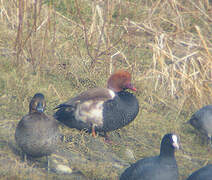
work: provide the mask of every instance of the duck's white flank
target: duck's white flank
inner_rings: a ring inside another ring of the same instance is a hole
[[[109,89],[108,90],[111,96],[111,100],[112,99],[116,96],[114,91],[113,91]]]

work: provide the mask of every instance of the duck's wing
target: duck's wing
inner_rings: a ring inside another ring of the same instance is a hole
[[[58,109],[64,107],[71,107],[77,105],[75,104],[80,104],[84,102],[92,100],[95,101],[106,101],[114,98],[115,97],[115,93],[111,90],[106,88],[94,88],[83,92],[77,96],[73,98],[72,98],[64,103],[61,104],[56,107],[55,109]]]

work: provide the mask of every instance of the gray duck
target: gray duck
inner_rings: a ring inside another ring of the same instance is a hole
[[[60,139],[60,135],[58,126],[58,122],[52,117],[48,117],[44,112],[46,105],[45,98],[44,100],[44,95],[40,93],[38,93],[34,95],[34,96],[31,100],[30,104],[29,105],[29,113],[22,118],[19,122],[16,129],[15,134],[15,138],[16,142],[21,149],[23,153],[25,158],[27,157],[25,155],[32,157],[39,157],[46,156],[48,160],[47,156],[54,152]]]

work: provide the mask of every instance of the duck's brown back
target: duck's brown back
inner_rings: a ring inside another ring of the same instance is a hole
[[[47,116],[43,113],[33,113],[25,116],[24,116],[18,124],[15,134],[15,138],[18,145],[22,150],[25,153],[31,156],[35,157],[39,157],[51,154],[55,150],[57,145],[59,141],[60,135],[58,127],[58,124],[56,120]]]

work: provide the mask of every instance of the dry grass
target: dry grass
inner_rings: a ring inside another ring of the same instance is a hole
[[[212,4],[207,0],[169,0],[165,1],[157,0],[134,0],[130,1],[124,0],[120,1],[116,0],[106,1],[77,0],[33,1],[22,0],[18,1],[6,0],[1,0],[0,5],[0,99],[1,130],[0,157],[1,163],[7,157],[13,166],[17,164],[17,168],[11,169],[1,178],[8,179],[21,179],[25,177],[29,179],[47,178],[45,172],[29,169],[19,162],[19,157],[12,152],[7,144],[10,143],[14,144],[13,133],[18,120],[28,111],[28,103],[31,96],[38,91],[44,93],[48,101],[47,113],[52,114],[53,107],[84,90],[96,86],[105,86],[106,79],[114,71],[121,68],[128,69],[133,75],[133,80],[138,90],[136,94],[140,103],[141,111],[133,124],[112,134],[118,145],[107,148],[121,158],[125,160],[123,149],[127,148],[133,149],[136,159],[158,153],[160,138],[167,132],[175,132],[180,134],[182,143],[187,154],[177,153],[178,162],[182,179],[188,176],[191,171],[200,167],[207,162],[212,160],[206,146],[202,147],[201,143],[190,127],[182,125],[195,110],[207,104],[211,104],[212,100]],[[103,179],[110,174],[109,178],[118,176],[119,170],[108,173],[103,166],[101,173],[97,173],[91,162],[90,167],[84,166],[78,168],[91,178]],[[84,142],[83,136],[79,143],[83,153],[89,153],[88,143]],[[67,148],[74,149],[73,144],[67,143]],[[64,133],[70,134],[70,129],[63,129]],[[0,172],[6,172],[7,167],[0,168]],[[121,139],[116,137],[116,133],[121,134]],[[90,150],[91,156],[93,156],[94,150]],[[110,163],[107,168],[110,172]],[[78,134],[78,130],[72,132]]]

